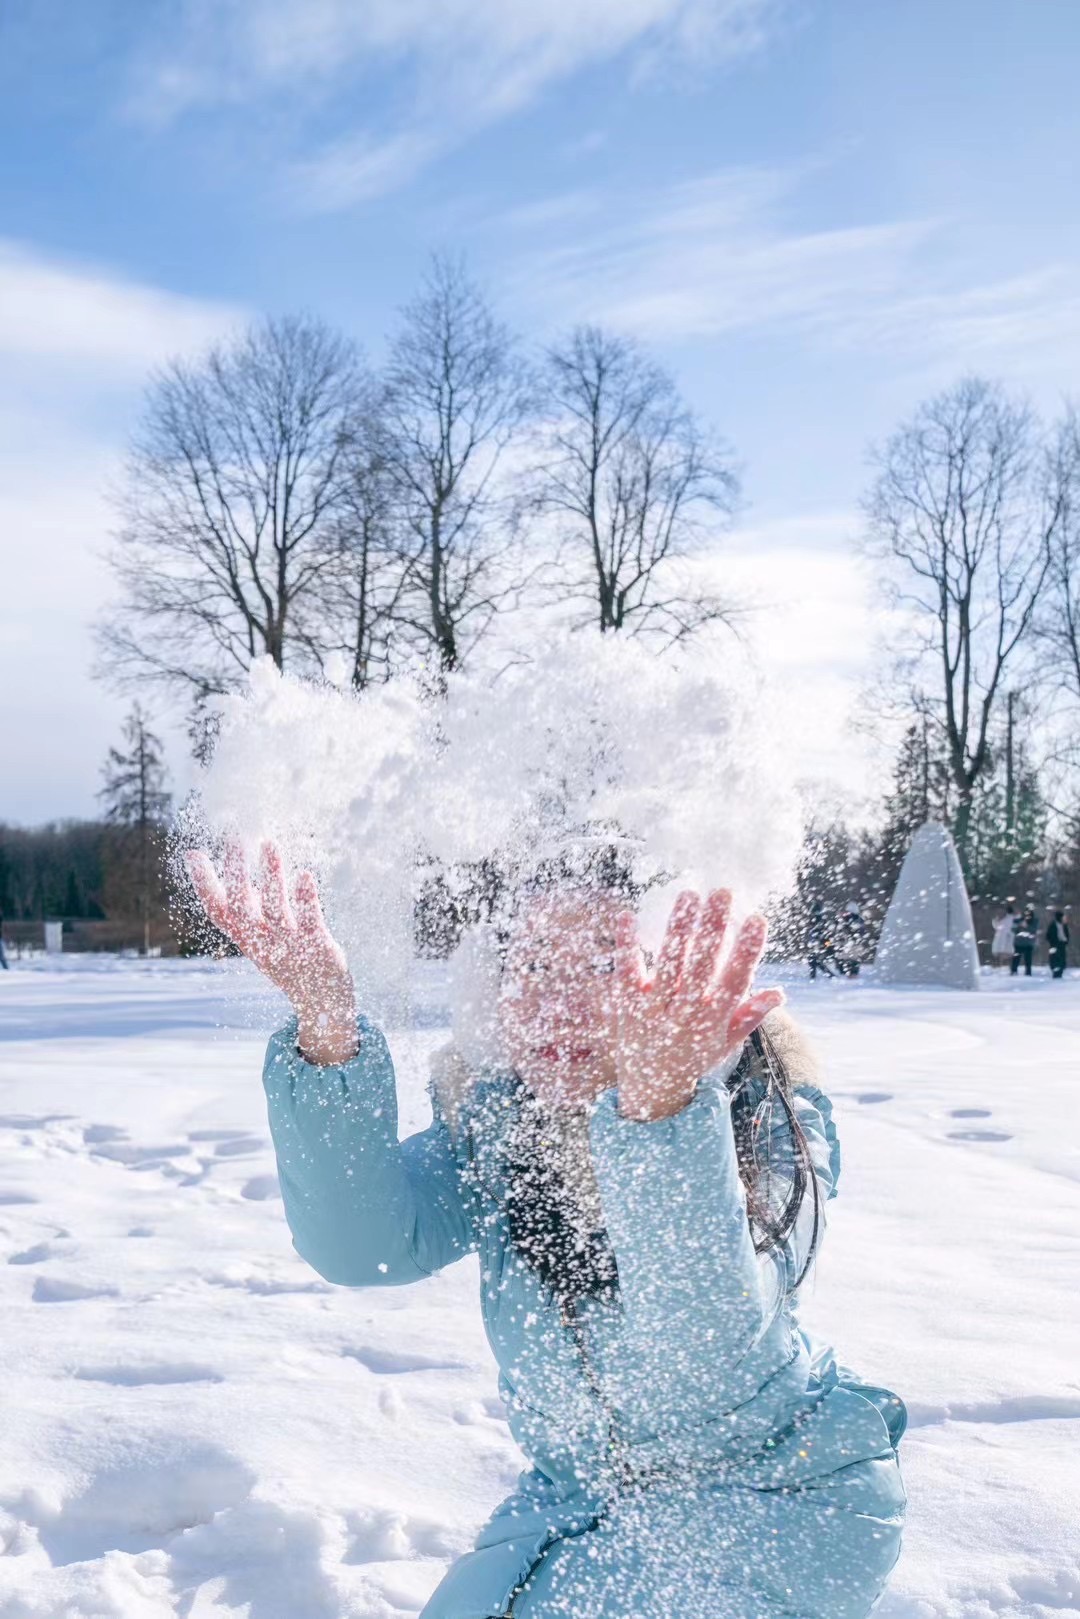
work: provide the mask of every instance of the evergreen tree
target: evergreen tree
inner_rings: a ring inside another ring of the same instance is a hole
[[[851,830],[838,815],[815,816],[806,825],[802,849],[796,866],[794,890],[781,899],[774,900],[768,908],[770,931],[769,955],[773,959],[802,959],[806,953],[811,921],[816,906],[820,904],[831,927],[844,906],[854,899],[862,907],[867,904],[868,896],[864,879],[865,853],[862,837]]]
[[[1042,863],[1049,813],[1039,787],[1037,775],[1028,763],[1021,748],[1008,786],[1003,761],[996,759],[994,773],[974,798],[969,848],[964,870],[973,896],[996,904],[1015,894],[1028,891]]]
[[[894,862],[897,872],[916,830],[930,820],[950,821],[950,777],[947,762],[929,715],[923,714],[908,729],[901,744],[894,769],[893,786],[884,803],[884,823],[880,837],[880,851]]]
[[[162,743],[150,728],[149,720],[138,701],[133,706],[123,728],[123,746],[111,748],[103,768],[104,784],[98,796],[103,800],[107,819],[128,832],[123,844],[126,856],[124,876],[133,887],[143,931],[142,954],[149,953],[151,911],[160,908],[160,851],[170,803]]]
[[[861,884],[868,920],[877,929],[892,896],[905,855],[918,828],[932,819],[952,827],[952,782],[942,740],[929,713],[923,711],[908,728],[898,749],[891,788],[884,798],[880,828],[866,834],[862,849]]]

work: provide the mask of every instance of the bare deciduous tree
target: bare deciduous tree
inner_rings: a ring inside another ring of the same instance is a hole
[[[348,467],[329,561],[317,585],[298,605],[295,635],[307,648],[312,665],[327,673],[330,658],[345,659],[349,684],[356,690],[388,678],[416,640],[406,622],[409,570],[403,523],[395,483],[387,464],[374,399],[351,424]]]
[[[936,726],[956,790],[955,834],[962,851],[968,842],[975,789],[993,767],[992,736],[1007,673],[1012,674],[1030,639],[1037,600],[1049,570],[1052,539],[1060,521],[1060,501],[1046,498],[1040,467],[1037,426],[1028,409],[985,380],[971,377],[923,404],[875,457],[879,473],[866,502],[869,553],[887,565],[883,582],[903,622],[892,651],[907,705],[928,713]]]
[[[435,653],[441,673],[453,670],[488,629],[496,612],[511,601],[514,587],[506,568],[513,549],[512,503],[500,478],[504,454],[524,417],[528,401],[526,379],[507,329],[496,320],[483,294],[458,263],[436,257],[418,296],[404,309],[402,324],[393,342],[380,409],[381,451],[394,491],[408,584],[401,615],[424,646]]]
[[[707,622],[733,619],[733,606],[695,584],[685,563],[716,532],[717,520],[730,518],[738,497],[738,480],[729,454],[709,440],[679,396],[673,380],[629,339],[586,325],[548,352],[546,371],[550,423],[546,458],[539,474],[537,501],[559,526],[558,578],[551,585],[556,598],[582,604],[584,622],[597,622],[601,631],[654,632],[668,641],[682,640]]]
[[[1040,609],[1038,627],[1054,685],[1067,693],[1073,704],[1080,703],[1080,420],[1074,407],[1069,409],[1060,423],[1047,455],[1048,505],[1058,508],[1058,520],[1051,535],[1049,572]]]
[[[340,523],[352,476],[348,448],[363,375],[353,346],[317,320],[293,317],[262,322],[194,364],[174,360],[150,384],[142,424],[131,450],[120,532],[112,561],[120,587],[120,600],[99,629],[100,669],[120,685],[153,682],[195,705],[236,686],[256,656],[269,655],[280,668],[294,658],[303,667],[311,648],[299,634],[300,608],[339,553]]]

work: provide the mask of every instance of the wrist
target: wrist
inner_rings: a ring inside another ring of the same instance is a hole
[[[333,1066],[349,1061],[357,1054],[359,1043],[355,1002],[351,998],[346,1002],[338,1003],[331,1007],[310,1008],[305,1006],[296,1006],[297,1026],[296,1043],[301,1054],[307,1061],[320,1066]]]
[[[697,1087],[696,1078],[673,1082],[668,1077],[651,1083],[636,1075],[633,1079],[618,1086],[618,1112],[621,1117],[639,1122],[654,1122],[677,1115],[693,1100]]]

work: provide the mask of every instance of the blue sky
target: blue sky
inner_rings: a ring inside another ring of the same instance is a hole
[[[0,11],[0,528],[6,586],[0,594],[0,678],[5,760],[0,817],[29,820],[90,810],[100,762],[125,705],[89,683],[86,624],[109,591],[100,553],[110,524],[108,501],[148,367],[167,353],[195,349],[249,315],[304,307],[343,325],[378,357],[382,336],[433,248],[464,253],[512,323],[538,341],[577,319],[600,319],[639,334],[674,368],[692,401],[733,444],[743,465],[746,513],[716,565],[740,587],[773,604],[755,631],[762,662],[805,694],[806,772],[858,783],[866,763],[844,720],[872,654],[871,590],[850,550],[869,439],[885,434],[922,396],[969,369],[1002,377],[1051,413],[1080,380],[1080,231],[1075,172],[1080,11],[1065,0],[537,0],[97,0],[32,0]]]

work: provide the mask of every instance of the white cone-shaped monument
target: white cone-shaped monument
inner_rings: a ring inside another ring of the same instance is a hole
[[[927,822],[916,832],[904,862],[885,918],[874,958],[878,982],[972,989],[978,988],[979,963],[970,904],[957,852],[948,829],[938,822]]]

